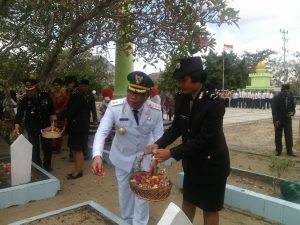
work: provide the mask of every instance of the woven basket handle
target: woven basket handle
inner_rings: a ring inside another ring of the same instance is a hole
[[[138,155],[137,158],[135,165],[135,167],[134,171],[137,172],[142,171],[142,167],[141,167],[143,159],[144,159],[146,155],[149,155],[144,153]],[[163,165],[163,163],[159,162],[158,162],[157,166],[153,173],[154,175],[159,173],[164,174],[166,173],[166,169]],[[155,160],[153,156],[152,160]]]
[[[140,171],[142,171],[141,164],[142,166],[142,162],[146,154],[143,152],[142,154],[138,154],[136,161],[134,170],[135,172]]]

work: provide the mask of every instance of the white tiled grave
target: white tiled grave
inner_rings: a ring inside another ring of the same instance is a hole
[[[10,147],[11,161],[11,185],[14,186],[27,183],[30,182],[31,178],[31,172],[32,150],[32,144],[21,134],[12,144]]]
[[[168,206],[159,222],[158,223],[157,225],[192,225],[192,224],[188,218],[184,213],[177,205],[172,202],[168,205]]]
[[[54,197],[60,188],[60,183],[58,179],[31,161],[32,159],[32,146],[28,140],[22,135],[20,135],[11,146],[11,187],[5,187],[0,189],[0,208],[6,208],[11,206],[24,204],[31,201],[44,199]],[[37,176],[42,178],[37,181],[31,181],[32,175],[32,169],[33,167]],[[5,159],[7,162],[8,160],[6,157]]]

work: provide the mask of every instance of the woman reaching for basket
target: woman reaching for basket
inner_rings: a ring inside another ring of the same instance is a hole
[[[175,116],[172,125],[156,143],[157,144],[151,146],[154,150],[152,151],[158,161],[163,161],[171,157],[177,160],[182,160],[184,173],[183,192],[183,201],[182,208],[185,213],[193,223],[196,207],[202,208],[203,212],[204,225],[219,225],[219,212],[223,207],[226,181],[229,174],[230,167],[228,150],[223,131],[223,118],[225,111],[225,106],[223,101],[219,96],[214,93],[214,89],[204,82],[206,77],[202,67],[201,57],[188,57],[180,60],[174,73],[174,77],[178,82],[182,90],[176,97],[175,106]],[[180,136],[182,136],[182,143],[175,147],[168,149],[166,147],[176,140]]]
[[[129,82],[127,94],[127,98],[112,100],[109,104],[105,113],[101,121],[94,140],[93,149],[93,157],[92,170],[94,174],[101,175],[103,168],[103,163],[102,156],[105,139],[115,123],[116,133],[112,143],[109,157],[112,163],[115,167],[115,171],[118,184],[119,199],[119,203],[122,217],[127,223],[135,225],[147,225],[149,218],[149,202],[137,197],[130,189],[130,179],[133,173],[135,162],[138,156],[143,153],[145,147],[157,140],[163,133],[163,124],[161,111],[159,106],[148,99],[153,82],[149,76],[142,72],[136,71],[129,74],[127,78]],[[151,156],[147,155],[143,161],[143,169],[149,170]]]

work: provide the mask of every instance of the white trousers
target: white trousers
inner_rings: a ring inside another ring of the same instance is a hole
[[[118,183],[119,201],[120,208],[121,212],[121,216],[123,220],[132,225],[147,225],[149,218],[149,202],[141,199],[139,198],[131,191],[129,181],[130,183],[130,178],[132,174],[125,171],[119,168],[115,167],[115,171]]]

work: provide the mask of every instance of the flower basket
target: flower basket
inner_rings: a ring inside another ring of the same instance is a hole
[[[61,130],[55,127],[48,127],[46,128],[41,130],[42,137],[50,139],[54,139],[59,138],[62,136],[63,130]]]
[[[172,188],[172,184],[170,180],[165,176],[165,172],[163,170],[159,170],[154,174],[150,174],[149,172],[141,171],[141,163],[144,157],[144,155],[143,154],[139,160],[137,160],[137,171],[131,176],[130,183],[130,187],[133,192],[139,197],[145,200],[150,201],[162,201],[166,199],[170,194]]]

